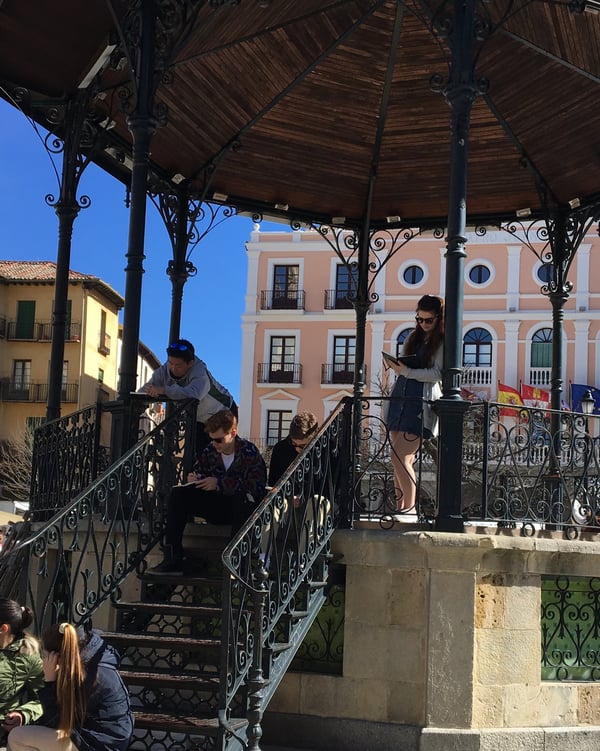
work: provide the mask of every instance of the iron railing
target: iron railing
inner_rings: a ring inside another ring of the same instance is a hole
[[[289,383],[298,384],[302,383],[302,365],[298,363],[258,363],[257,374],[257,383]]]
[[[321,384],[351,384],[354,382],[355,362],[342,362],[340,363],[323,363],[321,369]],[[365,378],[366,376],[367,368],[365,364],[364,368]]]
[[[470,403],[464,419],[462,458],[462,513],[466,521],[485,521],[508,527],[522,526],[524,534],[533,534],[541,528],[563,529],[569,537],[578,537],[583,530],[600,529],[600,437],[590,435],[585,415],[566,411],[554,412],[537,408],[509,408],[505,405],[486,402]],[[415,513],[420,521],[433,521],[437,514],[437,438],[422,441],[415,462],[417,500],[414,508],[397,511],[391,460],[393,449],[385,419],[387,397],[361,398],[356,414],[358,442],[354,462],[355,472],[353,486],[354,517],[376,519],[385,527],[390,527],[405,513]]]
[[[324,291],[324,309],[328,310],[339,309],[353,309],[353,304],[352,300],[356,297],[356,290],[348,290],[344,291],[335,289],[329,289]]]
[[[58,510],[66,506],[97,477],[98,473],[104,469],[100,461],[100,436],[101,422],[100,418],[101,406],[96,404],[84,408],[74,413],[44,423],[35,430],[33,442],[29,508],[31,517],[35,522],[49,519]]]
[[[189,458],[185,449],[185,435],[192,435],[195,424],[195,400],[179,403],[173,415],[148,434],[73,499],[65,504],[47,521],[39,525],[27,521],[10,526],[0,559],[0,596],[11,597],[33,609],[35,633],[41,633],[46,626],[59,620],[66,620],[78,624],[90,619],[98,607],[112,597],[119,597],[119,586],[131,572],[143,564],[145,556],[161,538],[164,522],[164,508],[172,487],[184,478]]]
[[[0,382],[0,400],[8,401],[46,402],[48,397],[48,383],[36,383],[17,381],[7,379]],[[79,387],[78,383],[66,383],[61,386],[60,400],[64,403],[72,403],[77,402]]]
[[[305,290],[261,290],[260,305],[261,310],[279,310],[283,309],[298,310],[304,310],[305,306]]]
[[[600,681],[600,632],[598,620],[600,609],[600,579],[596,577],[568,577],[563,575],[555,577],[542,577],[541,593],[542,667],[542,680],[558,681]]]
[[[20,340],[50,342],[52,338],[53,325],[51,321],[35,321],[29,326],[23,326],[14,320],[6,322],[5,326],[6,338],[10,340]],[[65,341],[80,341],[81,331],[81,324],[77,321],[71,321],[65,325],[65,331],[64,335]]]
[[[328,577],[329,541],[336,527],[348,525],[350,511],[348,507],[350,470],[348,448],[350,444],[351,400],[345,400],[333,413],[305,451],[293,463],[224,551],[224,624],[222,642],[222,676],[220,722],[227,727],[234,698],[242,686],[246,686],[250,737],[259,735],[262,712],[324,602]]]

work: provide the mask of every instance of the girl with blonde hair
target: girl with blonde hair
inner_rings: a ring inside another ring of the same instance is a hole
[[[68,622],[49,627],[42,636],[43,655],[42,659],[45,684],[39,694],[44,712],[39,725],[14,728],[8,739],[7,751],[124,751],[128,748],[133,730],[133,720],[127,691],[117,671],[119,660],[118,653],[95,631],[85,632],[82,628],[76,629]]]

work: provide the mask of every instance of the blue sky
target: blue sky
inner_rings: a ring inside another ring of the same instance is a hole
[[[243,311],[247,264],[244,242],[250,237],[253,222],[247,217],[233,217],[211,231],[195,248],[190,259],[198,270],[197,275],[189,280],[184,289],[181,335],[194,343],[199,356],[204,360],[217,378],[239,399],[241,351],[241,315]],[[58,182],[49,157],[34,130],[21,113],[0,99],[0,258],[4,260],[56,260],[58,218],[44,200],[47,193],[57,195]],[[78,195],[89,195],[92,206],[82,210],[75,222],[70,266],[74,270],[99,277],[124,296],[128,220],[124,186],[94,166],[89,164],[81,179]],[[171,294],[171,284],[165,272],[171,254],[171,246],[165,227],[152,203],[148,201],[143,295],[140,337],[163,361],[168,340]],[[274,225],[263,223],[261,230],[274,229]],[[55,157],[56,169],[60,172],[60,157]]]

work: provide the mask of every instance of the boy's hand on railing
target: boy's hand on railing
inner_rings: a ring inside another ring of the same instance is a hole
[[[164,392],[163,392],[156,387],[152,385],[148,385],[146,388],[146,393],[151,397],[159,397],[164,395]]]

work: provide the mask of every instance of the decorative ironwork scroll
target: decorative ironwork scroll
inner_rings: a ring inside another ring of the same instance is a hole
[[[97,608],[110,597],[119,597],[119,586],[130,572],[143,565],[145,556],[162,536],[164,505],[173,485],[184,477],[185,435],[190,435],[195,424],[195,399],[180,404],[174,415],[153,430],[38,529],[26,522],[12,525],[0,558],[0,595],[13,597],[33,609],[35,630],[38,634],[50,623],[65,620],[78,624],[90,619]]]
[[[226,679],[223,688],[222,720],[226,727],[229,704],[244,683],[250,680],[249,706],[254,714],[254,725],[259,724],[260,708],[266,704],[323,604],[328,575],[329,541],[336,527],[346,522],[350,469],[347,452],[350,433],[351,401],[346,400],[333,413],[307,448],[292,465],[224,551],[224,625],[222,648],[222,665],[226,665]],[[252,666],[263,665],[264,674],[251,676]]]
[[[600,579],[560,576],[556,578],[544,577],[542,581],[541,631],[542,635],[542,680],[559,681],[600,681],[600,627],[598,619],[598,613],[600,609]]]

